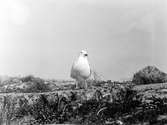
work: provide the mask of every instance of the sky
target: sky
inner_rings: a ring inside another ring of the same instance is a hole
[[[31,74],[42,78],[65,79],[70,79],[70,72],[73,61],[77,58],[79,52],[83,49],[87,50],[89,55],[89,61],[92,69],[96,71],[104,80],[119,80],[131,78],[135,72],[148,65],[153,65],[157,67],[162,71],[167,72],[167,4],[166,0],[7,0],[5,1],[0,1],[0,75],[18,76],[19,75],[23,76]]]

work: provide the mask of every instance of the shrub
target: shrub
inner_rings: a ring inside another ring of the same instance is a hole
[[[25,92],[29,92],[27,93],[34,92],[46,92],[51,90],[49,86],[46,84],[45,84],[43,79],[37,78],[31,75],[29,76],[28,76],[21,78],[22,82],[26,82],[28,85],[29,86],[21,91]]]
[[[21,80],[23,82],[31,82],[36,78],[32,75],[27,75],[29,76],[22,77]]]
[[[132,81],[136,84],[143,84],[156,83],[160,83],[167,82],[167,74],[161,71],[157,68],[154,66],[148,66],[143,69],[134,74],[133,79]]]

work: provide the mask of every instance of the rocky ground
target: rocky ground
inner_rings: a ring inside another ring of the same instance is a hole
[[[62,124],[97,125],[163,125],[167,124],[167,83],[165,83],[167,77],[167,74],[162,72],[157,68],[152,66],[148,66],[134,74],[132,81],[118,82],[113,82],[110,80],[106,81],[102,81],[92,80],[87,81],[88,85],[88,90],[80,89],[76,90],[74,81],[54,80],[46,80],[32,76],[18,77],[0,77],[0,125],[37,125],[42,124],[49,125]],[[156,83],[159,81],[164,83]]]
[[[66,90],[59,89],[61,90],[57,90],[50,92],[28,93],[15,93],[17,92],[9,93],[0,93],[0,124],[9,125],[13,125],[22,124],[27,125],[34,124],[69,123],[73,123],[77,124],[81,121],[86,122],[82,118],[83,114],[84,115],[80,107],[84,108],[84,104],[89,102],[94,105],[91,101],[96,100],[96,103],[103,102],[107,102],[108,105],[114,103],[114,100],[120,100],[125,97],[119,94],[127,94],[126,85],[122,85],[115,83],[103,83],[103,85],[95,86],[86,90],[82,89],[78,90],[71,89],[72,84],[68,85],[63,85],[66,86]],[[144,85],[140,85],[134,86],[132,90],[137,91],[138,95],[142,95],[142,101],[150,103],[153,99],[152,97],[158,98],[165,99],[167,98],[167,83],[160,83],[158,84]],[[105,119],[103,123],[106,124],[116,124],[116,121],[121,118],[115,119]],[[77,108],[81,110],[80,115],[76,118],[78,114],[72,118],[69,116],[74,115],[70,113],[78,113],[74,111]],[[94,113],[97,115],[100,110],[105,107],[101,105],[106,105],[105,103],[100,105],[102,107],[97,106],[98,110]],[[157,117],[157,119],[166,120],[166,115],[162,114]],[[49,119],[47,116],[54,111],[60,114],[52,114]],[[147,124],[151,124],[149,120],[145,120],[144,123]],[[86,124],[94,124],[87,121]],[[87,105],[86,110],[89,110],[89,106]],[[55,107],[57,109],[49,108],[51,107]],[[69,87],[71,88],[67,90],[67,86]],[[125,117],[130,117],[129,114]],[[164,102],[164,106],[165,104],[167,102]],[[90,115],[86,113],[87,116]],[[66,107],[70,106],[70,108]],[[140,121],[136,121],[136,123]],[[117,116],[112,116],[115,117]],[[124,117],[126,116],[121,116]],[[126,120],[121,120],[124,121]]]

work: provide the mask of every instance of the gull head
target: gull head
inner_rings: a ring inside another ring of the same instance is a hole
[[[80,52],[80,56],[87,57],[88,55],[87,51],[83,50]]]

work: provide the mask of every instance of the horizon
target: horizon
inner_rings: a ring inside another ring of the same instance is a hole
[[[0,1],[0,56],[1,60],[0,67],[0,75],[15,76],[22,76],[33,75],[36,77],[47,79],[52,79],[73,80],[70,77],[70,72],[73,61],[75,60],[78,54],[82,49],[86,49],[88,52],[90,65],[97,73],[99,75],[105,80],[119,80],[128,79],[133,76],[134,73],[146,66],[152,65],[155,66],[162,71],[166,73],[167,71],[167,24],[167,2],[163,0],[128,0],[124,1],[120,0],[58,0],[57,1],[51,0],[46,1],[44,0],[9,0],[5,1]]]
[[[0,75],[0,80],[5,81],[3,79],[13,78],[17,77],[15,78],[21,78],[25,77],[30,76],[37,78],[40,78],[45,80],[49,80],[62,81],[71,81],[71,82],[76,80],[72,79],[62,79],[48,78],[42,78],[42,77],[31,74],[26,74],[28,75],[16,75],[12,76],[8,75]],[[103,79],[99,78],[100,81],[108,81],[109,80],[110,81],[111,80],[112,82],[117,81],[121,82],[126,81],[132,81],[134,73],[133,75],[132,73],[131,77],[128,77],[124,79],[115,80],[117,79],[114,80],[108,79]],[[153,66],[149,65],[147,66],[146,66],[142,68],[135,72],[136,73],[140,71],[145,69],[146,68],[150,67],[150,66],[158,69],[159,71],[164,73],[167,74],[167,73],[157,67],[152,65]],[[90,79],[91,81],[91,78]]]

